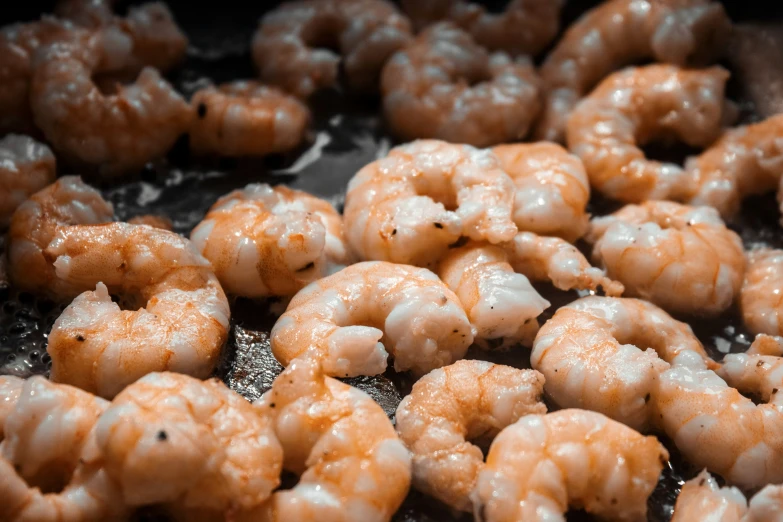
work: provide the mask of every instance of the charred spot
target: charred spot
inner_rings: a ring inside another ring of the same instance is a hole
[[[297,272],[303,272],[308,270],[314,267],[314,262],[311,262],[298,269],[297,268]]]
[[[85,337],[80,334],[77,334],[75,338],[77,342],[83,342],[85,341]]]
[[[443,229],[444,227],[442,223],[436,222],[434,224],[435,228],[439,229]]]
[[[700,480],[698,484],[700,487],[704,485],[706,481],[707,480],[703,478],[701,479]]]
[[[778,388],[773,388],[772,393],[772,394],[776,394],[778,392]]]
[[[761,361],[758,361],[756,366],[759,367],[765,366],[763,365],[765,364],[764,361],[759,360]]]
[[[119,265],[119,269],[122,270],[124,270],[126,267],[127,266],[125,262],[123,262]]]
[[[157,440],[163,442],[161,441],[165,441],[168,439],[168,435],[167,434],[164,430],[160,430],[157,434]]]
[[[391,235],[393,236],[397,234],[397,230],[395,227],[392,231]]]
[[[206,115],[207,111],[207,106],[203,103],[199,103],[197,107],[197,113],[198,117],[203,119]]]
[[[455,329],[454,328],[453,333],[458,333],[458,331],[459,330]]]
[[[644,399],[645,403],[648,403],[651,397],[650,393],[649,393],[647,394],[646,394]]]
[[[270,408],[275,408],[276,406],[276,404],[274,403],[270,403]]]

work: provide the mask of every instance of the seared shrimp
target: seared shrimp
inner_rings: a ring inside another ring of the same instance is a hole
[[[14,285],[20,289],[57,300],[62,300],[74,297],[83,289],[71,282],[62,280],[57,277],[50,259],[45,256],[44,251],[55,236],[58,227],[66,225],[85,225],[112,222],[114,214],[112,205],[103,199],[98,191],[82,182],[78,176],[66,176],[33,195],[18,208],[12,217],[8,238],[8,270],[10,278]]]
[[[674,319],[655,305],[637,299],[589,296],[578,300],[558,310],[553,317],[542,326],[535,340],[531,357],[531,365],[546,377],[546,393],[561,407],[580,407],[600,412],[635,429],[645,431],[655,425],[653,396],[656,390],[660,373],[670,368],[668,362],[684,350],[695,353],[706,359],[706,353],[688,325]]]
[[[287,309],[274,326],[271,333],[271,348],[278,361],[286,367],[297,357],[307,356],[322,360],[325,374],[338,376],[375,375],[386,370],[389,351],[394,357],[394,368],[399,371],[411,370],[416,374],[421,375],[462,358],[473,339],[471,327],[459,299],[435,274],[426,269],[383,262],[362,262],[350,266],[331,276],[315,281],[295,295]]]
[[[208,153],[226,156],[258,156],[289,151],[299,145],[304,139],[310,115],[309,110],[302,102],[278,89],[261,85],[250,81],[238,81],[216,87],[211,86],[200,90],[193,95],[191,104],[197,116],[189,131],[191,148],[198,153]]]
[[[10,134],[0,140],[0,231],[9,225],[11,216],[18,206],[28,199],[32,195],[55,181],[55,157],[47,146],[27,136]]]
[[[291,296],[310,282],[336,271],[351,262],[350,256],[344,243],[342,218],[328,202],[309,194],[282,186],[272,187],[266,184],[251,184],[240,190],[234,191],[218,200],[201,223],[190,233],[193,244],[211,263],[220,282],[230,294],[254,297],[274,295]]]
[[[605,196],[626,202],[639,202],[650,199],[685,199],[694,191],[693,181],[688,173],[679,165],[648,160],[639,146],[660,138],[676,139],[694,147],[707,147],[718,137],[729,112],[725,109],[724,88],[729,75],[727,71],[719,67],[697,70],[682,69],[669,65],[652,65],[643,67],[631,67],[607,77],[576,107],[568,120],[567,139],[569,149],[582,159],[592,187]]]
[[[628,205],[611,215],[593,219],[588,240],[594,243],[593,258],[605,267],[609,276],[622,282],[628,295],[644,298],[671,312],[705,316],[713,316],[725,311],[739,294],[745,269],[744,251],[740,237],[725,226],[717,211],[710,207],[693,207],[665,201],[649,201],[639,205]]]
[[[740,305],[744,322],[750,331],[755,334],[764,333],[772,335],[783,335],[783,250],[763,248],[751,251],[747,255],[748,263],[740,294]]]
[[[395,5],[385,0],[299,0],[284,4],[263,16],[252,43],[253,57],[262,79],[301,97],[307,97],[317,90],[336,85],[338,77],[338,67],[342,67],[349,87],[359,91],[376,91],[381,68],[388,58],[411,39],[411,29],[409,20],[400,14]],[[327,48],[339,48],[339,55]]]
[[[704,469],[699,475],[684,484],[675,504],[673,516],[670,522],[692,522],[696,521],[711,522],[742,522],[747,509],[747,502],[745,496],[736,487],[719,487],[715,479]]]
[[[413,455],[413,486],[458,510],[472,511],[470,495],[474,487],[478,473],[485,467],[481,449],[468,441],[475,440],[488,444],[503,429],[525,415],[546,413],[546,406],[541,402],[544,380],[541,374],[532,370],[522,370],[478,360],[463,360],[446,367],[434,370],[415,383],[411,392],[398,406],[396,414],[396,431]]]
[[[384,114],[392,132],[400,139],[432,138],[482,147],[521,139],[525,136],[539,109],[537,77],[528,58],[511,59],[503,53],[490,54],[472,40],[469,34],[448,23],[441,23],[427,29],[410,45],[394,54],[384,66],[381,81]]]
[[[68,306],[56,321],[49,336],[47,349],[52,359],[51,380],[71,384],[105,397],[112,397],[129,384],[151,372],[168,370],[206,378],[213,369],[227,336],[230,312],[227,299],[209,264],[188,241],[175,233],[142,225],[112,223],[107,225],[61,227],[44,254],[53,261],[58,278],[82,288],[96,288],[80,295]],[[123,310],[111,299],[107,286],[123,297],[132,310]]]
[[[476,518],[485,522],[540,521],[562,521],[569,506],[582,509],[602,519],[626,521],[646,521],[647,497],[652,493],[669,452],[652,436],[647,437],[598,413],[572,409],[541,415],[527,415],[502,431],[490,447],[485,469],[479,473],[474,499]]]
[[[513,222],[514,183],[500,167],[498,160],[490,151],[433,140],[421,140],[393,148],[387,156],[364,167],[349,181],[344,211],[347,239],[352,249],[362,259],[374,259],[431,267],[462,235],[477,240],[486,240],[493,244],[512,239],[517,230]]]
[[[514,211],[514,220],[519,229],[545,236],[558,236],[570,242],[577,240],[586,232],[588,224],[588,215],[585,209],[590,196],[590,186],[581,160],[554,143],[541,142],[530,144],[516,144],[495,146],[492,150],[500,161],[501,166],[510,176],[516,185]]]

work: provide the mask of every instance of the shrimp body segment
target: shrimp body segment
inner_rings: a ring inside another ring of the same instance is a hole
[[[598,413],[583,410],[569,409],[543,415],[527,415],[501,432],[490,447],[485,469],[480,472],[474,498],[477,512],[485,522],[541,521],[564,521],[569,506],[583,509],[601,519],[642,522],[646,520],[647,500],[654,488],[669,453],[653,436],[647,437]]]
[[[750,499],[748,512],[745,518],[742,522],[783,522],[783,486],[779,485],[767,485]]]
[[[593,243],[593,258],[605,267],[609,276],[623,283],[628,295],[644,298],[669,311],[694,315],[714,316],[729,308],[740,291],[745,269],[744,249],[740,237],[725,226],[717,211],[710,207],[693,207],[665,201],[648,201],[638,205],[628,205],[611,215],[593,219],[588,239]]]
[[[325,374],[338,376],[375,375],[385,371],[389,352],[394,356],[394,368],[399,371],[412,370],[414,374],[421,375],[462,358],[473,339],[471,326],[458,298],[435,274],[426,269],[383,262],[362,262],[350,266],[335,274],[312,283],[294,296],[287,309],[274,326],[270,335],[272,351],[279,362],[287,367],[296,357],[306,356],[322,360]]]
[[[373,259],[430,267],[462,236],[495,244],[512,239],[517,230],[512,218],[514,198],[514,182],[501,168],[496,157],[489,150],[480,150],[467,145],[457,145],[435,140],[421,140],[393,148],[387,156],[364,167],[349,181],[344,212],[347,238],[352,249],[362,259]]]
[[[28,199],[32,195],[55,181],[55,158],[49,147],[27,136],[10,134],[0,139],[0,230],[9,225],[11,216],[18,206]]]
[[[243,189],[232,192],[216,201],[204,220],[191,232],[191,242],[210,261],[220,282],[228,293],[241,296],[258,297],[273,295],[290,296],[314,280],[329,274],[350,263],[351,257],[344,242],[342,218],[329,203],[309,194],[282,186],[272,187],[265,184],[250,184]]]
[[[539,110],[538,78],[528,58],[513,59],[503,53],[489,53],[473,41],[469,34],[448,23],[441,23],[427,29],[410,45],[394,54],[384,66],[381,81],[384,114],[391,131],[402,140],[422,138],[438,139],[482,147],[518,140],[525,136]]]
[[[396,415],[396,431],[413,455],[413,486],[456,509],[472,511],[470,495],[479,472],[485,467],[481,449],[469,441],[477,439],[487,443],[503,429],[525,415],[546,413],[546,407],[540,400],[543,390],[544,379],[540,373],[532,370],[522,370],[478,360],[463,360],[446,367],[434,370],[415,383],[411,392],[399,405]]]
[[[705,469],[698,476],[686,482],[682,488],[675,505],[674,512],[671,522],[690,522],[694,521],[717,522],[746,522],[747,502],[745,496],[736,487],[719,487],[716,481]]]
[[[783,335],[783,250],[763,248],[751,251],[747,255],[748,263],[740,294],[740,306],[745,324],[753,334]]]
[[[679,165],[648,160],[640,146],[659,138],[675,139],[694,147],[707,147],[719,136],[725,117],[724,87],[729,75],[727,71],[719,67],[697,70],[682,69],[672,65],[651,65],[643,67],[630,67],[607,77],[575,108],[568,121],[567,130],[568,148],[582,159],[592,187],[605,196],[625,202],[639,202],[651,199],[665,199],[680,200],[687,198],[694,189],[692,177]]]
[[[188,241],[175,233],[142,225],[113,223],[93,227],[76,226],[60,228],[45,254],[55,260],[54,265],[59,278],[83,288],[96,288],[80,295],[68,306],[56,321],[49,336],[47,350],[52,358],[51,380],[71,384],[109,399],[125,387],[148,373],[169,370],[205,379],[213,369],[227,336],[230,315],[228,301],[209,264]],[[108,287],[124,298],[127,309],[123,310],[110,297]]]

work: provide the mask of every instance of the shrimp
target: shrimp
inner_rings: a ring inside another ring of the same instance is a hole
[[[290,296],[311,282],[350,264],[351,258],[344,241],[342,219],[335,209],[327,202],[309,194],[282,186],[272,187],[266,184],[250,184],[243,189],[231,192],[217,201],[204,219],[190,234],[194,245],[211,263],[220,282],[230,294],[254,297],[274,295]]]
[[[6,418],[13,412],[16,404],[22,392],[23,387],[26,381],[18,377],[10,375],[2,375],[0,378],[0,444],[4,437],[4,426]]]
[[[515,144],[495,146],[492,150],[500,161],[501,166],[511,177],[516,185],[514,211],[514,220],[519,229],[540,235],[561,237],[567,241],[573,242],[583,236],[588,226],[588,215],[585,209],[590,197],[590,188],[586,173],[580,159],[554,143],[541,142],[530,144]]]
[[[783,335],[783,250],[760,248],[747,253],[747,267],[740,293],[740,306],[744,322],[750,331],[755,334],[765,333],[772,335]]]
[[[646,521],[647,501],[669,456],[667,450],[652,436],[647,437],[598,413],[583,410],[569,409],[543,415],[527,415],[502,431],[491,445],[484,470],[480,471],[474,495],[476,519],[486,522],[537,521],[564,521],[569,506],[582,509],[604,520]]]
[[[449,20],[469,33],[475,39],[476,43],[491,50],[501,50],[513,55],[538,55],[558,34],[560,13],[565,0],[512,0],[501,14],[491,13],[482,5],[461,0],[441,0],[421,2],[416,0],[402,0],[403,9],[411,18],[415,26],[420,29],[441,20]]]
[[[115,0],[58,0],[55,5],[54,13],[57,17],[71,21],[85,27],[89,27],[93,28],[107,25],[113,21],[114,17],[113,11]]]
[[[723,124],[731,111],[725,108],[724,89],[729,73],[718,66],[700,70],[688,70],[669,65],[651,65],[643,67],[631,67],[606,77],[574,110],[568,120],[566,135],[569,149],[582,159],[592,187],[605,196],[625,202],[635,203],[650,199],[684,200],[694,190],[692,177],[679,165],[648,160],[639,146],[660,138],[676,139],[694,147],[707,147],[719,136]]]
[[[161,215],[148,214],[146,215],[142,215],[136,216],[128,220],[128,224],[145,225],[164,230],[173,231],[173,223],[168,217]]]
[[[189,132],[191,148],[196,152],[218,154],[225,156],[259,156],[290,151],[299,145],[304,139],[310,116],[308,107],[295,98],[275,88],[267,87],[251,81],[237,81],[217,87],[211,86],[200,90],[192,96],[191,104],[197,116]]]
[[[538,78],[528,58],[513,59],[501,52],[490,54],[474,42],[469,34],[448,23],[441,23],[427,29],[410,45],[394,54],[385,65],[381,77],[384,115],[392,133],[402,140],[431,138],[483,147],[521,139],[526,135],[540,108]]]
[[[389,521],[408,493],[411,477],[411,457],[395,432],[383,409],[364,392],[322,374],[319,364],[311,360],[296,360],[276,379],[271,389],[253,404],[262,414],[272,416],[276,434],[283,447],[284,469],[301,475],[294,489],[276,491],[261,509],[239,518],[241,522],[259,521],[269,522],[306,521],[380,522]]]
[[[295,295],[285,312],[275,324],[270,335],[272,353],[283,366],[288,366],[295,357],[311,356],[322,361],[325,374],[340,376],[373,375],[385,372],[389,351],[394,357],[394,366],[397,371],[411,370],[414,374],[421,375],[462,358],[473,340],[472,330],[459,299],[435,274],[426,269],[383,262],[362,262],[350,266],[331,276],[315,281]]]
[[[668,362],[684,350],[697,354],[715,368],[715,363],[708,360],[706,353],[688,325],[676,320],[654,305],[637,299],[589,296],[578,300],[557,310],[554,316],[542,326],[534,342],[531,357],[531,366],[542,373],[546,380],[545,391],[560,407],[579,407],[599,412],[640,431],[646,431],[655,425],[655,403],[652,401],[661,373],[669,368]]]
[[[411,392],[398,406],[396,416],[396,429],[399,436],[413,454],[413,486],[458,510],[472,511],[470,495],[479,473],[485,466],[481,449],[467,441],[478,440],[488,443],[503,429],[525,415],[546,413],[546,406],[541,402],[544,380],[541,374],[532,370],[522,370],[478,360],[464,360],[433,371],[415,383]]]
[[[4,229],[9,225],[11,216],[18,206],[28,199],[32,195],[55,181],[56,164],[54,155],[47,146],[27,136],[11,134],[0,139],[0,229]]]
[[[747,502],[745,497],[736,487],[719,487],[715,479],[704,469],[699,475],[685,483],[678,497],[674,508],[674,512],[671,522],[690,522],[694,521],[711,522],[742,522],[747,511]]]
[[[103,95],[91,78],[99,62],[99,54],[92,50],[59,43],[42,53],[33,73],[30,100],[35,121],[55,150],[73,162],[92,165],[104,176],[112,176],[142,168],[147,162],[163,156],[191,123],[192,113],[189,106],[175,90],[152,68],[144,68],[133,85],[120,87],[115,95]]]
[[[104,199],[98,191],[84,183],[78,176],[63,176],[54,183],[34,194],[17,208],[12,217],[8,237],[8,273],[13,284],[19,289],[56,300],[64,300],[76,296],[83,290],[72,283],[58,278],[50,260],[46,258],[44,251],[55,236],[58,227],[66,225],[83,225],[105,223],[114,220],[114,211],[112,205]]]
[[[47,350],[52,359],[51,379],[55,381],[67,383],[108,398],[148,373],[167,370],[206,378],[214,368],[228,332],[230,312],[227,299],[207,260],[198,253],[189,241],[175,233],[142,225],[112,223],[103,225],[60,227],[45,253],[49,259],[53,259],[57,277],[83,288],[96,288],[79,295],[56,320],[49,336]],[[131,310],[123,310],[111,299],[107,286],[125,299]]]
[[[322,88],[336,86],[338,79],[338,68],[342,67],[348,87],[361,92],[376,91],[381,69],[389,56],[409,42],[411,38],[410,23],[391,2],[383,0],[300,0],[287,3],[265,14],[252,41],[253,58],[263,80],[276,85],[303,98]],[[332,51],[327,48],[339,48],[339,54]]]
[[[512,218],[514,195],[514,181],[501,169],[496,157],[489,150],[479,150],[467,145],[457,145],[435,140],[421,140],[393,148],[386,157],[363,167],[348,183],[344,213],[347,239],[351,248],[362,259],[373,259],[431,267],[461,235],[476,240],[486,240],[494,244],[512,239],[517,230]]]
[[[748,512],[745,518],[742,522],[783,522],[783,486],[779,485],[767,485],[750,500]]]
[[[593,258],[605,267],[609,276],[623,283],[628,295],[644,298],[672,312],[701,316],[715,316],[729,308],[740,290],[745,269],[744,249],[740,237],[725,226],[717,211],[710,207],[693,207],[665,201],[648,201],[638,205],[628,205],[611,215],[593,219],[588,239],[593,242]]]
[[[696,205],[708,205],[716,208],[725,218],[732,218],[738,211],[742,200],[748,196],[772,191],[778,188],[779,181],[783,175],[783,115],[776,115],[760,123],[735,128],[724,133],[720,140],[700,155],[687,160],[685,166],[689,173],[694,176],[697,190],[689,199],[690,203]]]
[[[616,69],[648,58],[677,65],[704,65],[712,62],[722,53],[731,31],[731,24],[720,2],[705,0],[679,0],[675,2],[656,0],[614,0],[605,2],[590,10],[566,30],[565,34],[543,63],[540,72],[546,96],[543,113],[535,129],[535,139],[563,142],[568,117],[581,98],[589,92],[597,83]]]

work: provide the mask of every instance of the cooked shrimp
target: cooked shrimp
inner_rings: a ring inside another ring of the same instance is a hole
[[[410,45],[394,54],[384,67],[381,78],[384,114],[391,131],[400,139],[432,138],[482,147],[521,139],[526,135],[540,107],[537,75],[528,58],[511,59],[504,53],[490,54],[472,40],[469,34],[448,23],[441,23],[427,29]]]
[[[720,67],[697,70],[682,69],[668,65],[652,65],[643,67],[630,67],[607,77],[572,112],[567,125],[568,148],[582,159],[592,187],[605,196],[626,202],[639,202],[650,199],[684,199],[694,190],[693,181],[688,173],[678,165],[648,160],[639,146],[660,138],[675,139],[694,147],[706,147],[717,138],[729,111],[724,108],[724,89],[729,73]]]
[[[194,151],[229,156],[258,156],[289,151],[299,145],[304,139],[310,115],[309,110],[302,102],[278,89],[247,81],[237,81],[217,87],[211,86],[200,90],[193,95],[191,102],[197,117],[190,129],[190,146]]]
[[[783,486],[779,485],[768,485],[750,499],[748,512],[743,522],[783,522]]]
[[[26,381],[15,376],[7,375],[2,375],[0,378],[0,444],[4,437],[4,426],[6,418],[13,412],[16,404],[22,392],[23,387]]]
[[[778,188],[779,181],[783,175],[783,113],[756,124],[734,128],[726,132],[719,141],[700,155],[686,161],[686,168],[695,179],[697,191],[690,199],[691,204],[714,206],[724,217],[731,218],[739,211],[741,201],[747,196],[773,191]]]
[[[243,189],[232,192],[216,201],[204,220],[190,233],[193,244],[211,263],[221,284],[230,294],[254,297],[274,295],[290,296],[311,282],[336,271],[352,261],[344,242],[342,219],[335,209],[326,201],[301,191],[290,189],[284,186],[271,187],[266,184],[250,184]]]
[[[665,201],[647,201],[640,205],[628,205],[611,215],[593,219],[588,240],[594,243],[593,258],[605,267],[609,276],[622,282],[628,295],[644,298],[672,312],[703,316],[714,316],[728,309],[740,291],[745,268],[744,250],[740,237],[725,226],[717,211],[710,207],[693,207]]]
[[[585,209],[590,196],[590,187],[585,171],[580,159],[554,143],[541,142],[530,144],[516,144],[495,146],[492,150],[500,161],[501,166],[511,177],[516,185],[514,211],[514,220],[519,229],[545,236],[557,236],[572,242],[583,236],[588,227],[588,215]]]
[[[415,26],[420,29],[442,20],[449,20],[471,34],[478,44],[488,49],[505,51],[513,55],[537,55],[552,41],[558,32],[560,12],[564,4],[564,0],[512,0],[501,14],[491,13],[482,5],[461,0],[439,0],[422,2],[415,0],[402,0],[403,9],[411,18]]]
[[[397,371],[411,370],[416,374],[421,375],[462,358],[473,339],[471,327],[459,299],[435,274],[425,269],[385,262],[362,262],[350,266],[331,276],[315,281],[295,295],[285,312],[273,327],[270,337],[272,350],[277,360],[287,367],[295,357],[312,356],[322,361],[327,375],[348,376],[379,374],[386,369],[389,352],[394,356],[394,366]]]
[[[283,447],[285,469],[301,475],[297,485],[291,490],[277,490],[261,510],[239,520],[272,522],[305,521],[380,522],[389,521],[407,494],[411,478],[411,459],[382,408],[362,391],[323,375],[318,364],[311,360],[297,360],[276,379],[271,390],[253,405],[263,414],[273,416],[276,434]]]
[[[112,397],[129,384],[151,372],[169,370],[205,379],[214,368],[227,335],[230,315],[228,301],[209,264],[188,241],[175,233],[146,226],[119,223],[101,225],[61,227],[45,252],[53,260],[58,278],[83,288],[95,287],[95,291],[85,291],[73,301],[56,321],[49,336],[47,350],[52,359],[51,380],[71,384],[105,397]],[[111,299],[107,286],[125,299],[131,310],[123,310]]]
[[[558,310],[553,317],[542,326],[535,340],[531,357],[531,365],[546,377],[546,393],[561,407],[580,407],[600,412],[635,429],[645,431],[655,424],[653,395],[656,389],[660,373],[670,367],[667,362],[686,349],[707,359],[706,353],[688,325],[676,320],[654,305],[637,299],[589,296],[578,300]]]
[[[191,123],[192,112],[189,106],[155,69],[145,67],[133,85],[120,87],[117,94],[103,95],[91,78],[98,64],[99,54],[92,50],[61,43],[51,47],[41,55],[33,74],[30,100],[36,123],[56,150],[72,161],[95,166],[101,174],[109,176],[139,169],[148,162],[165,154]]]
[[[663,466],[669,455],[665,448],[652,436],[647,437],[598,413],[572,409],[541,415],[527,415],[501,432],[490,447],[485,469],[479,473],[474,499],[476,518],[485,522],[538,521],[562,521],[569,506],[582,509],[602,519],[640,522],[646,520],[647,499],[654,489]]]
[[[514,183],[500,167],[497,159],[490,151],[433,140],[421,140],[393,148],[387,156],[364,167],[348,183],[344,214],[348,243],[361,259],[375,259],[430,267],[462,236],[494,243],[511,240],[517,230],[513,222]]]
[[[0,229],[6,228],[15,209],[32,195],[55,181],[55,157],[47,146],[27,136],[10,134],[0,140]]]
[[[736,487],[719,487],[715,479],[704,469],[699,475],[684,484],[675,504],[673,516],[670,522],[742,522],[747,509],[747,502],[745,497]]]
[[[305,97],[322,88],[334,86],[338,79],[338,67],[342,67],[349,87],[361,91],[376,91],[381,69],[389,56],[402,47],[411,39],[411,28],[408,19],[400,14],[395,5],[384,0],[299,0],[286,3],[266,14],[261,21],[252,43],[253,58],[263,80],[276,85],[301,97]],[[327,48],[339,48],[338,54]]]
[[[761,248],[747,252],[747,267],[740,294],[740,305],[744,322],[750,331],[755,334],[764,333],[772,335],[783,335],[783,250]]]
[[[500,431],[525,415],[546,413],[546,406],[541,402],[544,380],[541,374],[532,370],[522,370],[478,360],[463,360],[446,367],[434,370],[414,384],[412,391],[398,406],[396,414],[396,429],[399,436],[413,454],[413,486],[458,510],[472,511],[470,495],[479,472],[485,467],[481,449],[468,441],[479,440],[488,444]]]
[[[57,300],[72,298],[84,289],[71,282],[62,280],[57,277],[50,260],[46,258],[44,251],[52,240],[59,226],[68,225],[82,225],[105,223],[113,220],[113,206],[104,200],[98,191],[82,182],[78,176],[65,176],[33,195],[18,208],[12,217],[8,238],[8,270],[11,281],[17,288]]]
[[[535,131],[536,139],[563,142],[568,117],[581,98],[589,92],[597,83],[616,69],[649,58],[678,65],[703,65],[712,62],[723,50],[730,34],[730,22],[720,2],[705,0],[679,0],[675,2],[655,0],[612,0],[601,4],[586,13],[569,28],[542,65],[541,74],[546,99],[543,113]]]

